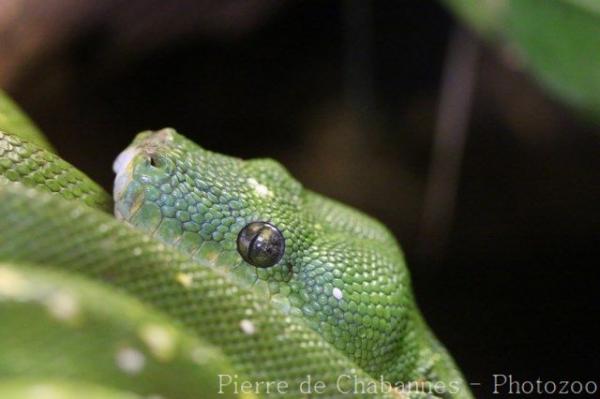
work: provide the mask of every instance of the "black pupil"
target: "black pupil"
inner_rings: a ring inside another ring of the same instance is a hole
[[[267,222],[252,222],[244,227],[240,232],[238,236],[238,251],[245,261],[257,267],[270,267],[276,264],[284,254],[285,244],[282,233],[274,226]]]

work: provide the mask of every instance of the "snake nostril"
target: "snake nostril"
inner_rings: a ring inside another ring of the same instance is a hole
[[[149,158],[149,162],[150,166],[155,167],[159,167],[159,161],[157,157],[153,155],[150,155]]]

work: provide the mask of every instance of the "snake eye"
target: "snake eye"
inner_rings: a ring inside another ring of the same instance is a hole
[[[251,222],[242,229],[238,235],[237,242],[237,249],[244,260],[254,266],[264,268],[270,267],[276,264],[283,256],[285,249],[285,241],[283,235],[276,227],[269,223],[265,222]]]

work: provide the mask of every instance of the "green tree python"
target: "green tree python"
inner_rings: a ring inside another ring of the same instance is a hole
[[[242,160],[206,150],[171,129],[140,133],[116,159],[113,199],[85,175],[55,154],[48,142],[12,102],[0,96],[0,398],[234,398],[289,397],[471,398],[471,393],[455,363],[426,326],[413,298],[409,274],[397,242],[383,225],[356,210],[303,188],[279,163],[269,159]]]

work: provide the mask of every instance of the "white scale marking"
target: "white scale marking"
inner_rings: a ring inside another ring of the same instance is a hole
[[[124,347],[117,352],[116,357],[116,362],[118,367],[123,371],[128,374],[136,374],[140,372],[144,368],[145,364],[145,356],[139,351],[130,347]]]
[[[246,180],[258,195],[262,197],[269,197],[273,195],[271,191],[264,185],[258,182],[255,178],[250,178]]]
[[[335,287],[334,289],[333,287],[332,293],[335,299],[339,300],[343,298],[343,293],[339,288]]]
[[[242,331],[243,332],[248,335],[252,335],[256,333],[256,327],[252,321],[245,319],[244,319],[240,321],[240,327]]]

